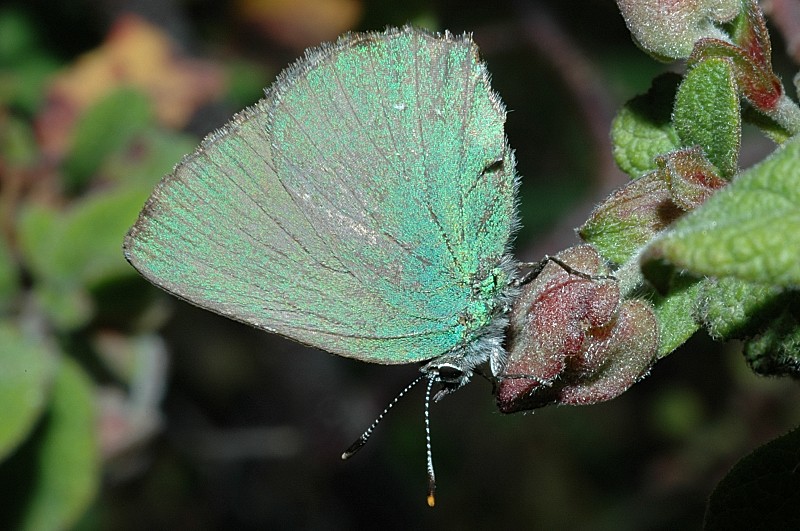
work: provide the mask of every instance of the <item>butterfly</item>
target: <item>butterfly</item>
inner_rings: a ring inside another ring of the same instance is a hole
[[[465,385],[478,367],[488,362],[494,375],[502,375],[507,355],[502,344],[510,307],[518,291],[520,265],[509,252],[517,225],[516,196],[519,183],[514,157],[504,132],[505,106],[490,85],[489,74],[470,35],[436,34],[406,26],[381,32],[351,33],[313,49],[281,73],[259,102],[234,116],[225,126],[207,136],[193,153],[185,157],[156,187],[124,241],[124,256],[149,282],[190,303],[253,326],[341,356],[382,364],[422,363],[420,378],[440,386],[435,401]],[[433,471],[429,454],[429,504],[433,504]]]

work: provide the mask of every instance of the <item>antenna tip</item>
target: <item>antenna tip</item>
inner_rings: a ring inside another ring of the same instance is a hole
[[[341,458],[342,460],[346,460],[353,456],[357,452],[365,445],[367,441],[369,436],[369,431],[364,435],[363,435],[357,440],[348,448],[342,453]]]
[[[435,481],[432,475],[429,478],[427,497],[427,503],[429,507],[434,507],[435,503],[435,497],[434,495],[436,486]]]

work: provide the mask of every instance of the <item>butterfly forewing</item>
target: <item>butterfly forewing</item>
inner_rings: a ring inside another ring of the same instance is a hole
[[[489,316],[501,287],[480,291],[503,260],[515,222],[514,201],[516,182],[513,160],[503,132],[505,111],[492,90],[474,44],[467,37],[437,36],[406,28],[378,34],[354,34],[312,51],[281,76],[262,102],[240,114],[187,158],[156,189],[125,241],[126,257],[151,281],[194,304],[337,354],[382,363],[404,363],[432,358],[466,343]],[[479,319],[464,318],[477,312]]]

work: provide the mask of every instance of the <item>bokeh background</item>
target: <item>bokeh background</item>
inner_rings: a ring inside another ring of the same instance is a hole
[[[2,3],[0,13],[0,374],[0,424],[21,427],[0,437],[0,525],[86,529],[470,529],[499,528],[619,530],[699,529],[708,493],[738,458],[799,423],[797,382],[755,377],[746,367],[737,344],[716,344],[701,334],[655,366],[650,376],[612,402],[586,407],[552,407],[524,415],[502,416],[496,409],[489,384],[479,379],[432,408],[433,449],[439,487],[436,509],[426,507],[422,388],[414,390],[393,410],[365,448],[347,463],[338,456],[417,373],[416,366],[376,366],[332,356],[221,318],[169,297],[139,278],[121,256],[121,241],[153,185],[207,134],[261,95],[262,89],[306,48],[350,30],[376,30],[409,22],[435,30],[472,31],[509,111],[507,131],[523,180],[520,206],[523,225],[515,244],[518,257],[530,261],[577,243],[573,230],[603,196],[626,181],[610,157],[609,124],[621,103],[646,89],[655,74],[682,66],[658,64],[635,47],[612,0],[462,2],[443,0],[377,1],[363,0],[63,0]],[[781,26],[771,27],[777,72],[789,81],[799,61],[789,45],[800,23],[785,13],[787,2],[774,0],[763,7]],[[742,165],[761,159],[773,146],[747,130]],[[25,375],[29,402],[1,404],[20,381],[14,374]]]

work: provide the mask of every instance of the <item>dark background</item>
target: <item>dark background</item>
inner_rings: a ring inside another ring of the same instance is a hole
[[[422,388],[414,389],[391,413],[359,455],[344,463],[338,456],[417,373],[416,366],[377,366],[340,358],[240,325],[168,297],[131,273],[115,281],[116,307],[144,298],[167,313],[160,330],[169,367],[153,385],[163,387],[157,431],[133,439],[105,457],[103,485],[94,505],[78,525],[83,529],[208,529],[501,528],[614,530],[699,529],[708,493],[739,457],[799,423],[796,383],[755,377],[747,368],[736,344],[717,344],[700,334],[655,366],[651,375],[615,401],[587,407],[555,407],[506,417],[497,412],[489,384],[479,379],[432,408],[432,438],[438,485],[436,509],[427,508]],[[572,231],[604,195],[627,180],[613,165],[608,138],[609,122],[622,102],[647,89],[654,74],[682,66],[658,64],[634,46],[614,2],[607,0],[465,2],[420,0],[393,3],[351,0],[299,2],[310,10],[278,15],[263,1],[87,1],[18,3],[38,28],[43,44],[67,69],[78,57],[100,45],[121,15],[134,12],[163,29],[186,55],[208,61],[226,70],[226,95],[199,107],[182,129],[199,139],[259,96],[259,88],[309,47],[349,29],[366,30],[410,22],[438,30],[472,31],[509,111],[507,131],[523,179],[520,207],[523,227],[517,238],[516,255],[530,261],[577,243]],[[132,330],[135,310],[116,311],[99,312],[86,333],[105,329]],[[89,350],[76,356],[99,383],[131,390],[107,375]],[[743,167],[762,157],[772,146],[751,133],[744,141]],[[777,66],[787,80],[792,67],[779,34],[773,35]],[[317,26],[305,23],[329,9]]]

